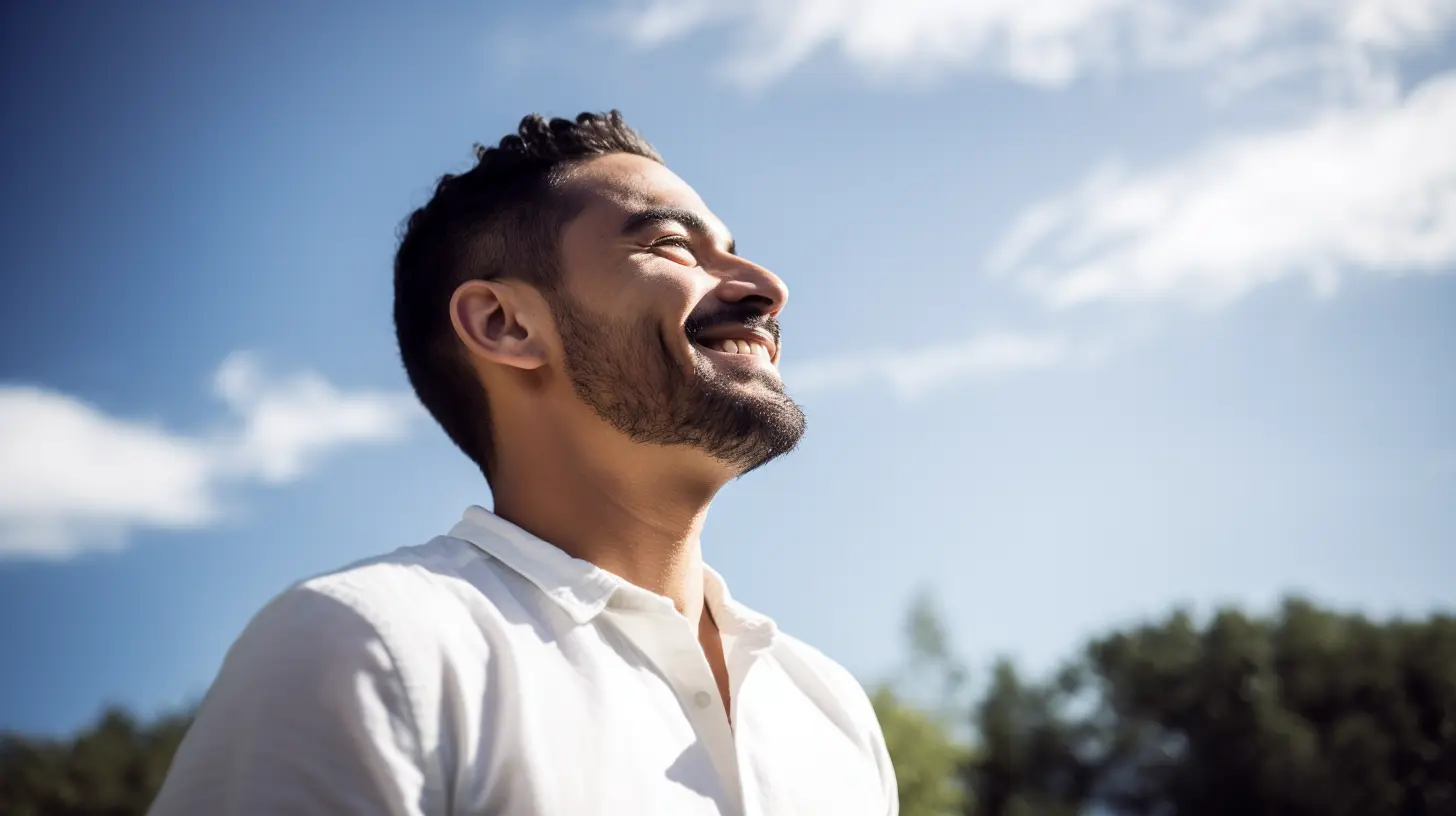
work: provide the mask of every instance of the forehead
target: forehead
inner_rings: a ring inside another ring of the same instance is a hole
[[[708,222],[718,234],[727,236],[728,232],[693,188],[673,172],[658,162],[630,154],[611,154],[586,161],[571,170],[557,190],[581,206],[576,221],[601,229],[618,228],[633,214],[652,207],[674,207],[692,211]]]

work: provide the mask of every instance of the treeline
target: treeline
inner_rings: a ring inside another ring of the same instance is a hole
[[[1259,618],[1228,608],[1199,623],[1185,613],[1096,639],[1047,678],[1025,678],[1007,661],[981,672],[968,671],[950,652],[942,625],[926,602],[913,609],[907,632],[911,657],[904,675],[872,691],[899,778],[903,816],[1072,816],[1079,813],[1118,816],[1456,816],[1456,618],[1442,614],[1418,621],[1379,621],[1324,610],[1292,598],[1273,617]],[[82,733],[62,741],[11,734],[0,738],[0,814],[19,816],[121,816],[144,813],[188,724],[183,714],[141,723],[114,709]]]
[[[1234,609],[1220,610],[1200,626],[1186,613],[1097,639],[1050,677],[1028,681],[1007,662],[997,663],[969,712],[974,739],[965,744],[953,738],[962,713],[947,705],[932,706],[929,713],[903,706],[889,687],[875,697],[901,782],[903,816],[962,814],[981,816],[1071,816],[1078,813],[1147,816],[1456,816],[1456,618],[1441,614],[1419,621],[1377,621],[1320,609],[1305,600],[1289,598],[1272,618],[1254,618]],[[917,665],[939,671],[952,691],[965,673],[947,652],[936,620],[922,609],[912,616],[910,634]]]
[[[96,723],[68,740],[38,739],[15,734],[0,735],[0,816],[128,816],[145,813],[161,784],[190,721],[189,714],[166,715],[148,723],[140,723],[124,710],[114,708],[104,712]]]

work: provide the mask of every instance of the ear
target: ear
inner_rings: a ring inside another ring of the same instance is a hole
[[[528,286],[516,281],[494,280],[472,280],[461,284],[453,293],[450,303],[450,316],[456,334],[472,355],[503,365],[523,370],[537,369],[548,362],[547,342],[542,327],[546,324],[544,303],[538,294]]]

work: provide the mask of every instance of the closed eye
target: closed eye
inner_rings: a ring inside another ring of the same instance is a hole
[[[690,239],[680,235],[669,235],[653,241],[647,246],[649,250],[672,248],[677,252],[668,252],[656,253],[675,263],[687,266],[697,266],[697,259]]]

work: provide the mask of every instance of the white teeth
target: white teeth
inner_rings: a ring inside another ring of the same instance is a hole
[[[770,359],[770,353],[766,345],[759,342],[733,339],[725,339],[720,341],[714,341],[706,344],[709,348],[727,353],[734,354],[759,356],[765,359]]]

